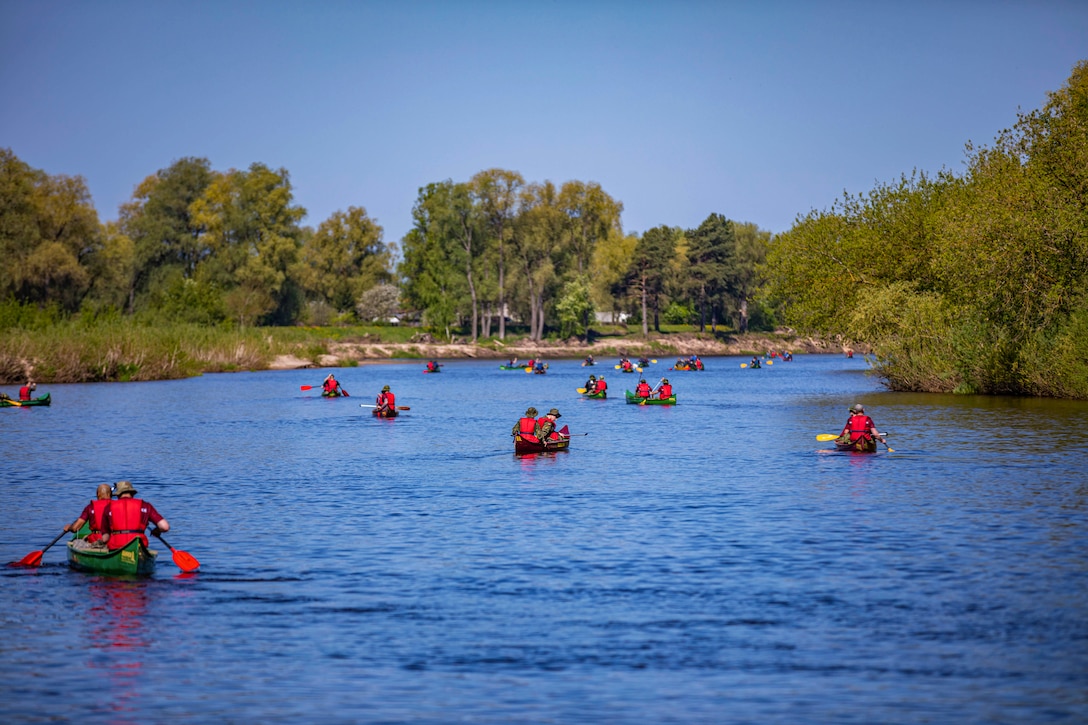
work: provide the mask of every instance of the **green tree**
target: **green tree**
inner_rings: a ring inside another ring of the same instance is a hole
[[[477,173],[470,182],[473,194],[483,219],[483,231],[488,237],[487,248],[495,250],[496,295],[499,323],[499,339],[505,339],[506,327],[506,251],[516,215],[519,191],[525,184],[523,177],[517,172],[494,168]]]
[[[729,291],[730,276],[735,263],[736,241],[733,222],[718,213],[712,213],[694,230],[687,232],[690,287],[695,296],[700,315],[700,332],[705,329],[709,315],[711,330],[715,329],[723,311],[723,303]]]
[[[301,301],[298,288],[288,276],[288,271],[297,260],[301,236],[299,222],[306,210],[294,204],[289,177],[285,169],[274,171],[256,162],[246,171],[231,170],[217,176],[202,196],[193,203],[191,210],[192,220],[202,231],[201,239],[210,248],[210,255],[197,269],[199,281],[211,283],[226,291],[224,299],[233,317],[242,325],[263,323],[280,324],[288,322],[297,314]]]
[[[661,301],[669,271],[669,263],[674,256],[679,230],[662,225],[646,231],[640,238],[633,251],[628,272],[629,285],[639,297],[643,336],[648,335],[648,324],[649,312],[653,312],[653,324],[656,331],[660,332],[660,315]]]
[[[593,315],[593,306],[591,288],[588,278],[583,275],[567,282],[564,286],[560,297],[556,305],[556,311],[560,324],[560,333],[564,338],[577,334],[580,330],[583,338],[588,340],[589,328],[585,321]]]
[[[567,217],[559,206],[556,187],[550,182],[529,184],[520,194],[519,212],[511,242],[511,246],[520,263],[530,314],[530,340],[542,340],[544,335],[546,303],[557,279],[556,261],[561,255],[564,229]]]
[[[747,332],[749,327],[749,304],[755,294],[762,288],[764,281],[762,270],[765,263],[770,237],[770,232],[759,229],[755,223],[734,223],[736,243],[735,263],[729,287],[736,304],[738,315],[737,330],[742,333]]]
[[[620,300],[627,296],[626,277],[634,251],[639,242],[639,236],[632,234],[626,235],[617,230],[613,230],[596,246],[590,268],[590,274],[594,304],[596,309],[606,309],[613,313],[613,320],[621,311]]]
[[[134,266],[128,291],[127,308],[131,312],[139,306],[138,297],[147,294],[152,287],[161,285],[173,270],[179,270],[183,278],[191,278],[200,262],[207,258],[211,252],[205,241],[201,228],[192,218],[192,206],[204,193],[215,177],[206,158],[185,157],[147,177],[136,187],[131,201],[120,208],[120,232],[132,240],[134,247]]]
[[[351,206],[346,212],[337,211],[319,225],[318,229],[303,242],[300,252],[300,261],[294,273],[306,293],[323,300],[341,312],[354,309],[362,294],[376,285],[391,282],[391,251],[382,241],[382,227],[369,217],[364,208]]]

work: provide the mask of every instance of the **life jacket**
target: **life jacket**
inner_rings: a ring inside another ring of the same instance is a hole
[[[697,370],[703,370],[704,368],[703,364],[700,358],[695,362],[695,366]]]
[[[632,369],[632,365],[629,360],[624,360],[622,363],[622,369],[626,371],[628,371]]]
[[[531,417],[521,417],[518,422],[518,432],[522,439],[531,442],[539,442],[535,434],[536,432],[537,420]]]
[[[326,380],[323,384],[323,392],[328,395],[335,395],[337,391],[337,383],[333,380]]]
[[[855,442],[859,440],[870,440],[872,436],[869,430],[876,425],[868,415],[851,415],[847,423],[847,426],[851,442]]]
[[[380,409],[384,403],[389,410],[395,410],[395,395],[391,392],[382,392],[377,396],[376,403]]]
[[[428,370],[433,371],[437,369],[437,365],[436,364],[432,362],[428,362],[427,367]]]
[[[669,384],[665,384],[660,387],[659,392],[659,399],[665,399],[672,397],[672,386]]]
[[[19,401],[27,401],[31,400],[31,389],[27,386],[22,386],[19,391]]]
[[[92,506],[91,518],[88,522],[91,532],[86,538],[87,543],[92,543],[101,540],[101,534],[109,532],[109,522],[107,518],[107,513],[112,502],[111,500],[103,500],[97,499],[91,502]]]
[[[651,394],[651,390],[650,386],[646,383],[640,382],[636,387],[636,396],[644,398],[649,398]]]
[[[556,423],[546,416],[539,418],[537,422],[543,430],[546,422],[551,429],[547,436],[551,440],[558,440],[559,437],[556,431]]]
[[[149,545],[145,530],[149,522],[149,510],[142,500],[135,498],[120,498],[109,502],[107,520],[108,518],[110,537],[107,545],[110,550],[114,550],[122,548],[136,538],[140,538],[145,546]]]
[[[596,390],[599,392],[607,390],[607,382],[602,378],[597,380]]]

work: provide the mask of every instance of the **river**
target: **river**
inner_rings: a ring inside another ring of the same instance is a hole
[[[1067,401],[890,393],[864,372],[865,361],[830,355],[800,356],[755,370],[739,367],[747,358],[705,358],[705,372],[672,372],[664,359],[645,370],[650,383],[669,375],[679,398],[676,407],[629,407],[621,395],[637,381],[605,364],[587,370],[574,361],[551,361],[547,376],[500,371],[495,361],[450,361],[439,375],[425,375],[418,360],[334,370],[351,397],[327,401],[299,386],[321,384],[326,369],[223,374],[178,381],[42,386],[54,399],[51,408],[0,409],[4,477],[0,561],[13,561],[42,548],[81,510],[99,483],[128,479],[172,524],[168,542],[200,559],[199,573],[182,575],[163,550],[154,576],[140,581],[104,578],[67,569],[62,542],[46,552],[41,568],[0,570],[0,721],[191,722],[571,723],[872,722],[1088,722],[1088,404]],[[513,456],[509,430],[528,405],[558,409],[575,437],[567,453]],[[814,436],[837,431],[853,403],[863,402],[895,452],[839,454]],[[375,419],[365,407],[386,383],[410,410],[393,420]],[[612,398],[582,401],[575,391],[592,371],[606,373]]]

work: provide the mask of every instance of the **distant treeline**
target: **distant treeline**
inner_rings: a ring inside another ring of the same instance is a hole
[[[811,212],[773,242],[767,271],[773,293],[785,303],[786,319],[799,328],[869,342],[881,373],[898,390],[1036,395],[1088,399],[1088,61],[1076,64],[1065,88],[1051,94],[1044,108],[1020,115],[1014,128],[1002,132],[991,147],[968,147],[966,173],[915,174],[862,195],[848,196],[827,211]]]
[[[0,149],[0,299],[57,310],[62,316],[120,313],[142,324],[182,323],[248,326],[369,322],[406,314],[438,332],[505,337],[506,319],[516,319],[534,340],[546,334],[587,335],[596,310],[629,313],[644,321],[739,327],[768,325],[766,310],[758,304],[749,313],[759,285],[757,267],[764,259],[770,234],[714,213],[695,231],[661,226],[642,235],[623,234],[620,218],[623,206],[594,182],[526,183],[518,172],[496,169],[482,171],[467,182],[442,181],[421,188],[413,211],[414,227],[402,242],[402,255],[383,241],[383,231],[362,206],[336,212],[315,229],[299,224],[306,211],[294,203],[288,171],[255,163],[247,170],[214,171],[206,158],[184,158],[142,180],[116,222],[100,223],[82,177],[54,176],[27,166],[9,149]]]
[[[966,173],[913,174],[807,215],[777,237],[713,212],[695,230],[663,225],[635,235],[622,231],[622,204],[594,182],[528,182],[516,171],[488,168],[467,180],[430,183],[418,191],[411,230],[397,246],[383,242],[382,229],[361,206],[336,212],[315,229],[300,226],[306,210],[294,204],[288,172],[256,163],[247,170],[214,171],[206,159],[184,158],[144,179],[115,222],[100,224],[82,177],[50,176],[0,148],[0,329],[20,328],[26,320],[118,320],[139,326],[186,325],[229,327],[348,324],[406,315],[444,336],[505,337],[510,319],[534,341],[549,335],[589,337],[597,312],[632,315],[646,333],[662,323],[767,330],[780,319],[799,331],[870,344],[877,367],[893,389],[1088,398],[1088,63],[1082,62],[1042,109],[1024,114],[989,147],[968,147]]]

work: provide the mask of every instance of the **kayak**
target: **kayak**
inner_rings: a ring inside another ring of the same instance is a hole
[[[347,395],[342,393],[336,392],[322,392],[321,396],[327,398],[348,397]]]
[[[514,434],[515,454],[537,453],[569,450],[570,440],[568,426],[565,426],[558,431],[560,438],[556,441],[551,441],[546,445],[535,439],[530,440],[522,438],[521,434]]]
[[[398,416],[398,411],[394,409],[386,411],[381,411],[376,408],[372,410],[372,414],[377,417],[388,418],[394,418]]]
[[[440,373],[442,369],[436,369],[432,370],[428,369],[425,369],[421,372],[426,373]]]
[[[504,364],[499,366],[499,369],[504,370],[517,370],[522,371],[528,369],[529,365],[506,365]]]
[[[621,367],[620,372],[623,373],[633,373],[638,372],[634,369],[622,369]]]
[[[0,407],[17,407],[40,406],[47,406],[51,405],[51,401],[50,392],[27,401],[18,401],[7,399],[0,399]]]
[[[582,396],[587,399],[607,399],[607,390],[601,390],[599,391],[583,393]]]
[[[627,404],[644,405],[676,405],[676,394],[664,399],[658,398],[640,398],[629,390],[625,392]]]
[[[112,575],[132,575],[147,576],[153,574],[157,552],[146,548],[141,539],[137,538],[123,548],[111,551],[104,547],[95,547],[85,544],[83,539],[74,539],[67,543],[67,555],[69,566],[75,570]]]
[[[841,443],[835,439],[835,446],[838,451],[862,453],[877,453],[877,443],[876,439],[870,438],[868,439],[860,439],[854,442]]]

